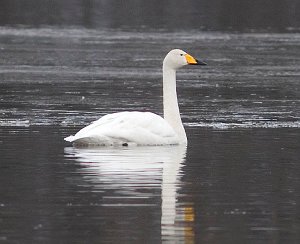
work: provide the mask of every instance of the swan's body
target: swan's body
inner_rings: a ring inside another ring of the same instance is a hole
[[[206,64],[195,59],[183,51],[178,49],[174,49],[168,53],[163,62],[163,94],[164,118],[149,112],[122,112],[105,115],[103,117],[82,129],[73,136],[66,137],[65,140],[80,145],[154,145],[187,144],[187,138],[181,119],[178,105],[176,89],[176,70],[181,67],[188,64],[197,64],[204,65]]]
[[[171,126],[161,117],[153,113],[147,112],[120,112],[118,113],[108,114],[79,131],[75,136],[68,136],[65,140],[83,145],[89,144],[104,145],[128,145],[132,144],[141,145],[152,144],[150,145],[171,144],[178,144],[179,138]]]

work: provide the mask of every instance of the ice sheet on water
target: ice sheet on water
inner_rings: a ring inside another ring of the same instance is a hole
[[[272,121],[260,120],[262,121],[254,120],[252,121],[246,120],[245,121],[233,122],[228,121],[228,122],[215,121],[211,122],[190,122],[184,123],[184,127],[195,127],[217,129],[224,130],[233,129],[237,129],[242,128],[240,129],[257,128],[300,128],[300,120],[294,121]],[[41,118],[33,120],[11,119],[0,119],[0,126],[11,127],[18,127],[41,126],[85,126],[98,118],[90,119],[90,122],[86,119],[80,119],[73,116],[72,118],[53,120],[45,118],[43,119]]]
[[[0,122],[0,126],[13,127],[29,127],[30,125],[30,121],[28,120],[11,119],[10,119],[1,119]]]
[[[220,122],[213,122],[209,123],[209,122],[186,123],[185,125],[191,127],[196,127],[209,128],[225,130],[230,129],[245,128],[243,129],[252,128],[300,128],[300,121],[288,121],[284,122],[280,121],[246,121],[244,122],[234,123],[226,122],[228,123]]]

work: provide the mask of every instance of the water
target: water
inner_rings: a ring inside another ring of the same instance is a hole
[[[237,31],[299,32],[300,28],[299,1],[295,0],[264,0],[240,1],[232,0],[228,1],[220,0],[204,0],[200,1],[194,0],[183,1],[179,0],[167,0],[163,1],[157,0],[146,1],[130,0],[123,1],[89,0],[66,0],[62,1],[58,0],[44,1],[29,0],[25,1],[15,0],[1,1],[0,16],[0,25],[15,25],[39,27],[47,25],[54,26],[77,26],[100,29],[105,28],[119,28],[132,30],[165,29],[175,31],[179,29],[186,30],[199,30],[222,31],[226,30]]]
[[[240,243],[299,243],[299,160],[300,96],[299,69],[300,35],[296,33],[229,33],[197,31],[186,31],[172,32],[164,30],[139,32],[117,29],[87,29],[79,27],[58,28],[54,27],[30,28],[0,27],[0,156],[0,241],[4,243]],[[63,141],[64,137],[74,133],[92,121],[107,113],[129,110],[151,111],[162,115],[161,66],[163,57],[171,48],[179,47],[209,63],[204,67],[188,67],[178,71],[178,92],[182,117],[189,140],[188,148],[176,146],[168,147],[103,148],[77,149]]]

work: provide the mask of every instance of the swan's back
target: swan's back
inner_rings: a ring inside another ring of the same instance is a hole
[[[120,112],[106,115],[81,130],[73,136],[65,138],[66,141],[72,142],[77,145],[132,145],[130,144],[139,145],[155,145],[178,144],[180,143],[177,135],[171,126],[161,117],[153,113],[147,112]]]

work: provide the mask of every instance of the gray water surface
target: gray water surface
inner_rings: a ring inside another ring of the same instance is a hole
[[[299,207],[300,85],[299,81],[300,51],[300,35],[295,33],[277,34],[248,33],[248,34],[184,31],[174,33],[163,31],[138,33],[119,30],[92,30],[81,28],[55,28],[25,29],[0,27],[0,198],[0,242],[7,243],[247,243],[299,243]],[[182,117],[189,140],[187,148],[176,146],[168,147],[101,148],[77,149],[63,141],[64,137],[74,133],[84,126],[105,114],[120,111],[151,111],[162,115],[161,68],[162,60],[167,52],[174,48],[182,48],[194,56],[207,62],[207,67],[187,67],[178,71],[178,93]]]

